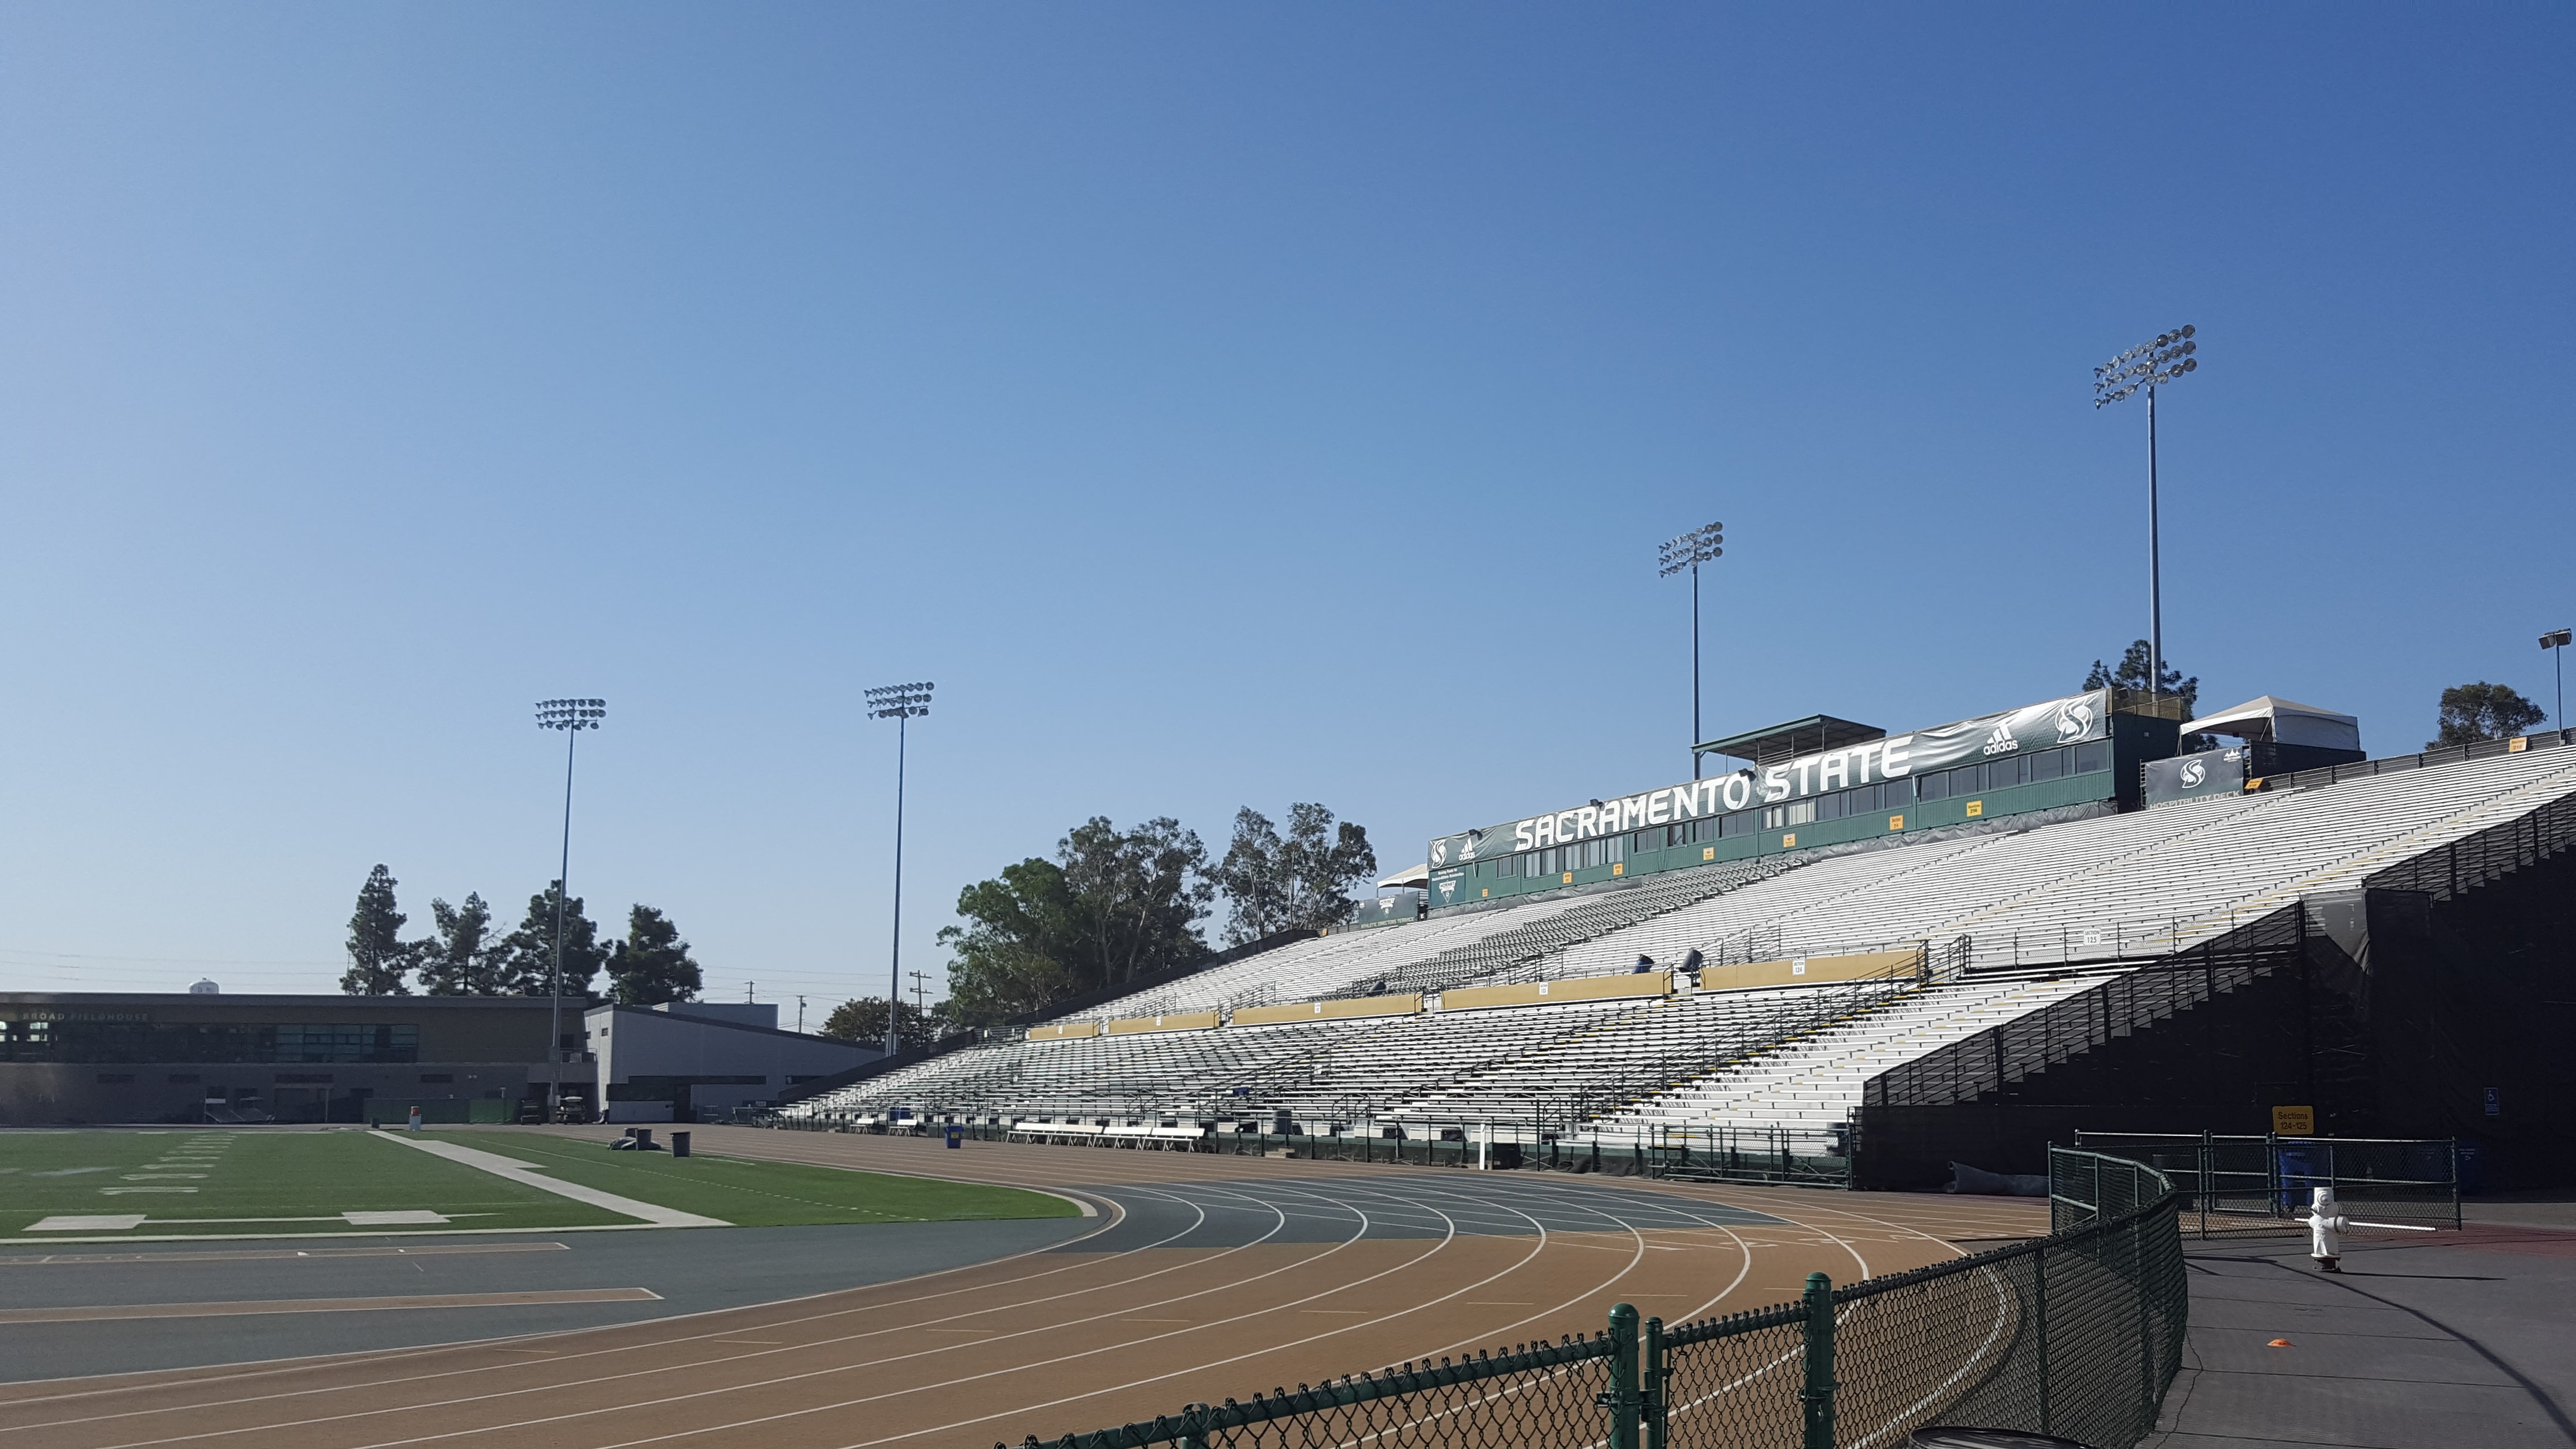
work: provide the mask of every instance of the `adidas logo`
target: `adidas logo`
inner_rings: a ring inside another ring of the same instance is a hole
[[[1998,724],[1989,736],[1982,749],[1983,754],[1989,756],[2019,750],[2019,744],[2007,722]]]

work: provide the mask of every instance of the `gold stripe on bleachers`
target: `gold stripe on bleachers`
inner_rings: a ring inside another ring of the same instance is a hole
[[[1118,1019],[1108,1021],[1106,1030],[1109,1035],[1212,1029],[1222,1025],[1219,1012],[1209,1011]]]
[[[1029,1028],[1027,1035],[1028,1040],[1041,1041],[1094,1037],[1100,1034],[1100,1024],[1096,1022],[1063,1022]]]
[[[1665,970],[1641,973],[1584,977],[1502,986],[1453,988],[1442,993],[1442,1009],[1446,1011],[1669,995],[1671,988],[1671,973]]]
[[[1833,956],[1814,956],[1702,968],[1699,989],[1709,991],[1807,985],[1912,975],[1921,955],[1916,949]]]
[[[1372,997],[1337,999],[1241,1008],[1231,1018],[1231,1025],[1244,1026],[1330,1019],[1360,1018],[1415,1014],[1421,1012],[1423,999],[1419,992]]]

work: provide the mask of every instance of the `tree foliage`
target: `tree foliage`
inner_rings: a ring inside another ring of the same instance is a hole
[[[887,1031],[887,1003],[884,997],[866,997],[847,1001],[834,1008],[819,1030],[821,1036],[868,1045],[882,1045]],[[945,1003],[934,1004],[926,1013],[909,1002],[897,1003],[897,1026],[899,1046],[909,1048],[928,1044],[951,1031]]]
[[[2509,686],[2480,682],[2445,688],[2439,699],[2439,736],[2426,744],[2429,748],[2511,738],[2527,732],[2546,720],[2546,712]]]
[[[1374,877],[1378,865],[1363,828],[1346,820],[1336,827],[1334,814],[1321,804],[1292,803],[1287,834],[1283,839],[1273,822],[1248,806],[1238,811],[1227,855],[1211,874],[1232,908],[1225,935],[1229,944],[1244,945],[1283,930],[1320,928],[1346,922],[1357,906],[1347,890]]]
[[[502,994],[502,978],[507,952],[493,932],[491,911],[479,893],[469,893],[461,908],[438,898],[432,901],[434,933],[411,944],[422,987],[427,994],[441,996],[485,996]]]
[[[690,957],[688,943],[679,938],[675,924],[659,909],[640,904],[631,907],[627,938],[610,944],[605,962],[612,999],[622,1005],[647,1006],[693,999],[702,986],[700,965]]]
[[[1073,828],[1058,843],[1056,859],[1030,858],[1004,868],[997,878],[968,885],[958,898],[961,923],[943,928],[938,939],[952,952],[948,972],[950,1020],[961,1026],[978,1026],[1041,1009],[1066,996],[1123,983],[1202,959],[1209,953],[1197,924],[1208,912],[1214,891],[1201,838],[1170,818],[1156,818],[1122,831],[1107,817],[1094,817]]]
[[[2094,662],[2082,688],[2089,690],[2111,687],[2145,693],[2148,689],[2151,646],[2149,640],[2141,639],[2128,645],[2117,668],[2106,667],[2099,658]],[[2179,696],[2182,700],[2187,718],[2196,711],[2198,683],[2196,676],[2186,678],[2168,660],[2164,661],[2157,693]]]
[[[411,964],[411,950],[399,937],[406,918],[397,908],[395,889],[397,882],[381,862],[373,867],[359,892],[346,943],[350,966],[340,982],[344,992],[355,995],[378,996],[409,994],[405,975]]]
[[[1096,967],[1099,985],[1113,985],[1206,956],[1209,951],[1195,924],[1208,913],[1215,887],[1206,878],[1206,851],[1198,836],[1169,817],[1158,817],[1122,833],[1106,817],[1095,817],[1074,828],[1060,843],[1058,856],[1066,889],[1077,903],[1088,937],[1087,966]]]
[[[547,996],[553,981],[557,899],[561,892],[560,881],[530,898],[528,913],[519,926],[502,942],[504,958],[496,980],[498,994]],[[592,981],[608,953],[598,944],[597,926],[585,915],[581,898],[570,899],[563,930],[562,995],[589,997]]]

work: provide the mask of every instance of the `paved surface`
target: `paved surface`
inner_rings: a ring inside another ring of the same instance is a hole
[[[2486,1223],[2434,1237],[2348,1235],[2342,1275],[2322,1275],[2308,1258],[2303,1237],[2187,1245],[2192,1285],[2191,1325],[2183,1372],[2168,1397],[2156,1449],[2474,1449],[2478,1446],[2576,1446],[2576,1231]]]
[[[1617,1300],[1672,1321],[1783,1300],[1813,1268],[1847,1279],[1942,1260],[1955,1252],[1946,1240],[2027,1233],[2044,1225],[2044,1207],[2026,1202],[1677,1187],[1614,1180],[984,1143],[957,1152],[903,1139],[707,1129],[703,1149],[1072,1191],[1100,1203],[1101,1217],[1046,1223],[1069,1235],[1043,1249],[781,1303],[473,1343],[240,1366],[0,1385],[0,1446],[369,1448],[471,1441],[480,1449],[627,1449],[644,1444],[802,1446],[937,1445],[965,1448],[1146,1417],[1181,1405],[1416,1358],[1596,1329]],[[695,1249],[754,1230],[582,1235],[609,1244]],[[799,1260],[810,1228],[798,1228],[754,1255]],[[626,1281],[654,1287],[649,1265],[638,1260]],[[381,1315],[332,1313],[327,1328]]]

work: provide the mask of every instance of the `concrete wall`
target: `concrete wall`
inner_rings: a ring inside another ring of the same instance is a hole
[[[848,1042],[644,1008],[601,1006],[588,1011],[582,1022],[597,1061],[606,1120],[625,1122],[691,1120],[694,1108],[726,1109],[772,1099],[795,1081],[830,1075],[879,1057],[878,1049]]]

